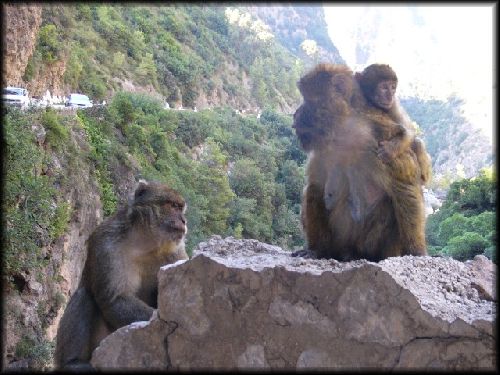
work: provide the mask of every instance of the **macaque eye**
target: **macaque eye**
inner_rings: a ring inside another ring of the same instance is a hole
[[[172,207],[174,207],[174,208],[182,210],[183,206],[183,204],[179,203],[172,203]]]

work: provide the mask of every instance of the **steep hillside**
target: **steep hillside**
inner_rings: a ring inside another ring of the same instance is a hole
[[[3,25],[2,35],[3,39],[2,48],[3,64],[2,85],[19,85],[23,84],[22,75],[26,68],[28,61],[34,50],[38,31],[42,20],[41,14],[42,8],[33,4],[27,5],[10,5],[2,4],[1,6],[3,21]]]
[[[242,110],[251,110],[256,112],[266,104],[274,106],[284,112],[292,112],[300,100],[295,84],[304,68],[301,60],[281,44],[263,24],[243,10],[221,6],[118,6],[90,5],[78,4],[71,6],[52,3],[33,8],[42,15],[40,29],[34,25],[30,41],[35,47],[33,55],[21,65],[8,64],[5,69],[21,71],[24,82],[33,95],[41,96],[48,89],[55,95],[64,95],[74,91],[83,91],[96,101],[108,98],[118,90],[146,92],[168,101],[171,106],[178,106],[203,108],[226,105]],[[11,42],[8,47],[10,51],[18,51],[20,47]],[[7,19],[9,29],[17,26]]]
[[[495,156],[493,147],[488,140],[478,129],[474,129],[464,116],[462,107],[463,101],[456,97],[450,97],[447,101],[435,100],[425,100],[417,98],[403,98],[401,103],[413,120],[418,124],[421,131],[421,135],[432,158],[433,164],[433,186],[437,188],[446,189],[451,182],[464,177],[469,178],[476,176],[481,169],[493,165]]]
[[[321,6],[314,6],[298,5],[292,4],[282,4],[270,7],[256,6],[245,8],[268,25],[270,29],[280,43],[298,56],[305,62],[307,67],[319,62],[324,62],[345,64],[337,49],[328,35],[327,25],[325,19],[325,14]]]

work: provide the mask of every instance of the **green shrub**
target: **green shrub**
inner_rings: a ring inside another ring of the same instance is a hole
[[[104,99],[107,93],[107,89],[105,83],[104,78],[98,74],[94,71],[89,69],[85,69],[79,82],[79,87],[81,91],[86,93],[94,100],[100,101]]]
[[[28,359],[29,363],[29,367],[33,369],[41,370],[49,366],[53,356],[55,349],[55,343],[47,341],[41,341],[37,339],[27,336],[23,336],[16,346],[15,351],[16,357],[21,358]]]
[[[68,202],[62,202],[57,205],[55,210],[54,217],[49,227],[50,231],[49,233],[51,238],[57,238],[66,232],[71,215],[72,211],[71,206]]]
[[[41,122],[47,131],[46,140],[50,145],[57,149],[61,149],[69,138],[69,131],[65,126],[60,123],[58,115],[56,111],[51,108],[47,108],[42,115]]]
[[[473,232],[466,232],[461,235],[454,237],[449,240],[448,245],[443,248],[443,253],[452,257],[458,260],[463,261],[474,258],[474,256],[484,253],[488,245],[488,241],[477,233]]]
[[[38,47],[41,51],[43,60],[49,64],[55,62],[59,58],[59,54],[63,48],[63,44],[61,43],[58,31],[55,25],[51,24],[48,24],[41,27],[38,33]]]
[[[29,130],[32,123],[36,121],[35,114],[27,114],[15,111],[7,114],[4,119],[6,166],[4,180],[4,197],[2,210],[4,214],[4,226],[5,230],[3,239],[4,259],[4,273],[11,281],[13,276],[27,270],[38,270],[43,264],[42,247],[48,245],[62,230],[66,214],[57,210],[57,192],[54,187],[54,178],[39,174],[46,156],[43,149],[37,147],[33,133]],[[49,113],[46,118],[46,124],[58,123]],[[56,223],[51,230],[52,223]]]
[[[492,170],[482,170],[477,177],[455,181],[451,185],[445,201],[439,211],[427,218],[426,236],[429,247],[429,254],[434,255],[448,255],[460,260],[472,259],[476,254],[484,254],[491,259],[495,259],[494,252],[496,245],[495,225],[496,215],[495,209],[496,193],[495,183],[496,177]]]
[[[95,162],[95,174],[100,190],[104,213],[107,216],[111,215],[116,209],[118,200],[114,192],[113,185],[108,168],[109,168],[110,160],[117,157],[115,153],[123,153],[123,150],[118,149],[115,144],[110,140],[106,134],[109,130],[105,122],[98,121],[96,118],[92,117],[92,112],[85,113],[79,112],[79,118],[83,127],[88,137],[91,148],[91,155]]]
[[[74,89],[78,88],[81,76],[82,78],[83,66],[82,58],[85,51],[81,48],[74,47],[71,52],[64,74],[63,78],[65,83],[69,85]]]
[[[117,198],[114,192],[113,185],[109,177],[109,173],[103,172],[102,173],[100,169],[96,169],[95,173],[100,188],[101,194],[101,200],[103,205],[103,209],[105,216],[109,216],[115,212],[117,207]]]

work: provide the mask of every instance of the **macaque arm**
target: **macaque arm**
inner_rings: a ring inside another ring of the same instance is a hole
[[[420,138],[415,138],[411,145],[412,149],[415,153],[420,168],[421,174],[421,179],[423,186],[429,183],[431,179],[432,175],[432,162],[430,156],[427,152],[425,146],[423,142]]]
[[[148,305],[138,298],[133,295],[127,295],[125,294],[117,296],[111,303],[108,302],[106,307],[102,311],[105,320],[115,329],[132,323],[136,321],[145,321],[149,320],[154,310],[151,306]]]
[[[386,163],[392,160],[411,148],[414,137],[414,132],[408,129],[401,125],[394,125],[397,129],[395,133],[391,139],[387,140],[383,140],[379,142],[378,156]]]
[[[91,254],[92,258],[93,278],[90,283],[92,294],[107,323],[111,325],[114,329],[127,325],[135,321],[149,320],[154,309],[136,296],[133,277],[131,278],[129,274],[126,270],[130,267],[131,261],[124,250],[116,253],[117,250],[113,248],[116,244],[110,247],[104,246],[98,247],[93,250],[98,250],[99,259],[94,259],[95,252]]]

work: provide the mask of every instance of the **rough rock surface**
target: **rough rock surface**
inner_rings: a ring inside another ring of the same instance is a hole
[[[4,307],[2,316],[3,362],[6,369],[32,369],[41,370],[42,360],[47,361],[45,365],[50,366],[51,356],[47,354],[50,342],[55,338],[59,321],[64,311],[65,303],[78,286],[86,256],[85,242],[92,231],[103,219],[102,206],[98,185],[93,170],[94,166],[87,161],[87,156],[90,151],[86,135],[82,127],[77,124],[65,122],[70,135],[66,146],[78,151],[73,153],[71,160],[55,153],[49,153],[43,165],[36,167],[36,176],[45,175],[55,176],[61,200],[67,202],[71,209],[71,217],[64,235],[52,242],[45,240],[48,236],[44,232],[39,232],[45,264],[25,271],[17,275],[17,289],[4,289]],[[45,147],[46,129],[38,122],[33,122],[31,128],[39,147]],[[18,350],[30,342],[34,342],[29,356],[25,354],[27,350]],[[60,181],[72,181],[69,183]]]
[[[4,27],[2,31],[4,38],[3,61],[3,74],[2,86],[11,85],[24,85],[22,78],[28,63],[29,58],[32,54],[35,47],[36,40],[36,36],[42,21],[42,6],[35,4],[26,3],[22,4],[2,4]]]
[[[496,299],[493,287],[494,265],[482,256],[466,263],[444,258],[404,256],[375,263],[362,260],[344,263],[333,260],[292,258],[288,251],[253,240],[214,237],[199,245],[191,259],[163,267],[159,272],[159,308],[150,321],[123,327],[105,339],[93,354],[92,364],[98,368],[215,369],[277,369],[292,368],[383,369],[491,369],[496,368],[494,328],[496,317]]]

